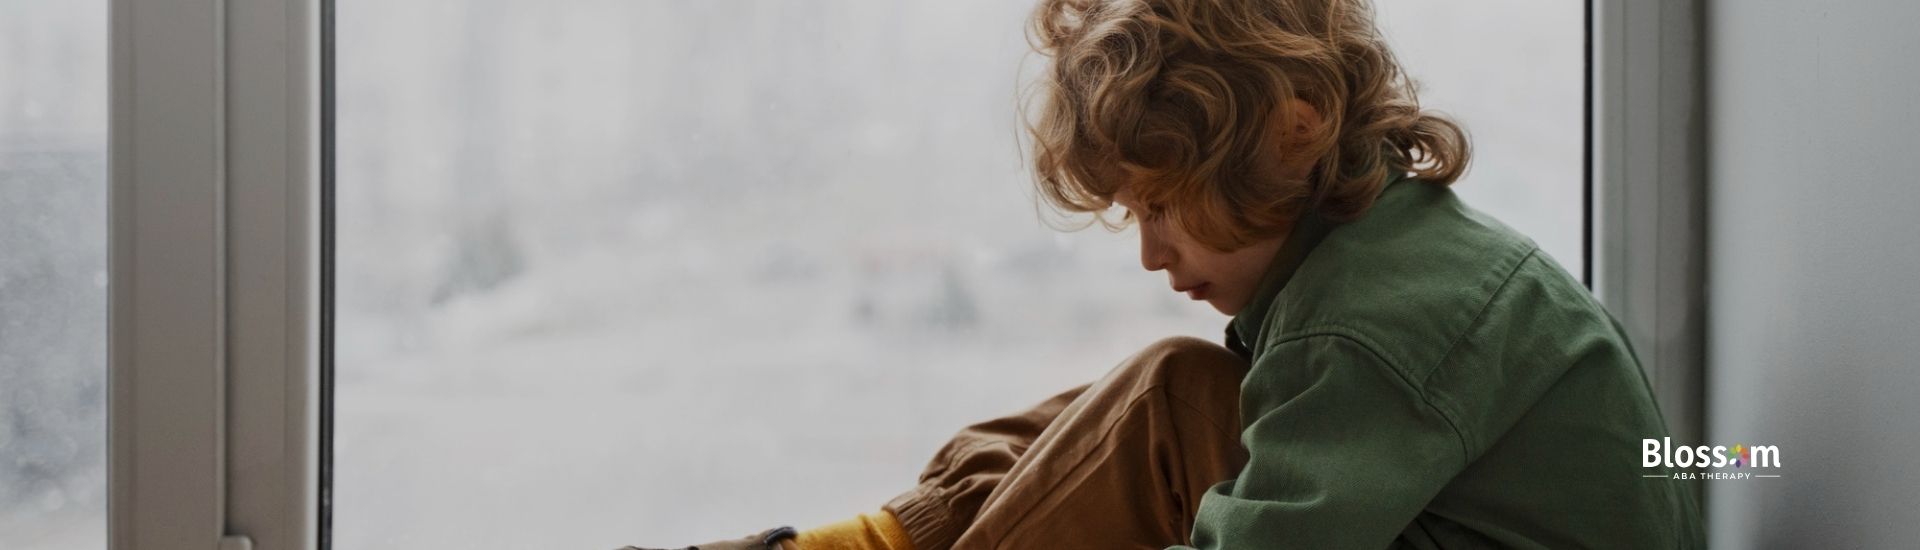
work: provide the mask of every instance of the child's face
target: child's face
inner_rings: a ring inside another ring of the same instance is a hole
[[[1140,238],[1142,267],[1150,271],[1166,270],[1173,291],[1186,293],[1191,300],[1203,300],[1223,314],[1236,316],[1253,297],[1269,265],[1285,239],[1284,234],[1260,241],[1230,252],[1220,252],[1197,243],[1183,230],[1162,216],[1156,216],[1133,201],[1129,194],[1123,191],[1115,196],[1115,202],[1135,213]]]
[[[1196,300],[1204,300],[1224,315],[1237,315],[1252,298],[1272,261],[1286,238],[1288,231],[1229,252],[1221,252],[1200,244],[1174,223],[1146,209],[1133,198],[1126,185],[1114,197],[1114,201],[1135,214],[1140,235],[1142,266],[1149,271],[1167,271],[1172,288]],[[1308,102],[1290,97],[1277,107],[1291,112],[1291,127],[1280,124],[1286,119],[1271,117],[1269,131],[1274,143],[1287,144],[1317,127],[1324,121]],[[1302,155],[1272,154],[1258,157],[1259,170],[1254,177],[1277,178],[1301,181],[1309,176],[1319,158]]]

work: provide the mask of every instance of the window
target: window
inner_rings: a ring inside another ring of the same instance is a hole
[[[1031,1],[930,3],[603,2],[485,4],[415,0],[339,3],[337,14],[336,320],[332,538],[337,547],[542,547],[693,543],[779,524],[810,525],[873,509],[910,486],[928,455],[956,429],[1093,378],[1153,338],[1184,333],[1217,340],[1226,318],[1166,291],[1163,277],[1139,270],[1132,237],[1093,230],[1061,234],[1042,224],[1031,201],[1012,108],[1023,60],[1033,67],[1022,33]],[[1475,135],[1479,156],[1458,189],[1474,204],[1530,234],[1575,274],[1582,268],[1582,6],[1490,1],[1467,6],[1381,1],[1382,24],[1433,107],[1455,114]]]
[[[1585,271],[1584,136],[1584,36],[1586,9],[1582,2],[1533,2],[1522,0],[1485,0],[1468,3],[1442,3],[1401,0],[1375,0],[1381,27],[1404,67],[1421,85],[1422,106],[1449,114],[1467,127],[1475,152],[1468,174],[1453,188],[1469,203],[1534,239],[1554,260],[1577,277]]]
[[[555,3],[116,0],[114,62],[112,191],[46,183],[98,181],[104,169],[101,108],[107,83],[75,58],[105,62],[103,6],[30,3],[0,25],[0,240],[1,374],[4,462],[0,488],[0,546],[98,546],[99,423],[100,375],[86,383],[87,364],[100,364],[101,287],[113,277],[114,316],[113,397],[114,437],[112,497],[115,536],[162,543],[205,539],[213,528],[275,548],[315,540],[341,548],[606,546],[691,543],[778,524],[810,525],[873,509],[909,485],[929,455],[954,430],[1093,378],[1150,340],[1179,333],[1217,340],[1226,319],[1168,291],[1163,276],[1139,270],[1132,236],[1052,230],[1033,204],[1013,109],[1022,74],[1039,68],[1021,35],[1031,0],[899,4],[572,0]],[[1458,189],[1472,203],[1531,235],[1570,270],[1586,270],[1581,6],[1494,0],[1439,8],[1402,0],[1378,0],[1383,26],[1432,107],[1455,114],[1474,134],[1479,156]],[[15,448],[60,449],[63,470],[21,465]],[[18,414],[21,391],[70,406]]]
[[[8,3],[0,20],[0,458],[0,549],[62,549],[105,548],[106,526],[106,206],[107,17],[105,1],[28,0]]]
[[[1133,241],[1098,230],[1061,234],[1042,224],[1029,197],[1013,109],[1028,1],[935,4],[628,2],[481,4],[461,2],[340,2],[337,25],[337,320],[333,538],[337,548],[438,546],[547,547],[696,542],[763,525],[820,523],[876,507],[910,485],[934,448],[962,425],[1029,404],[1098,375],[1156,337],[1185,333],[1217,339],[1225,319],[1168,291],[1161,276],[1140,271]]]

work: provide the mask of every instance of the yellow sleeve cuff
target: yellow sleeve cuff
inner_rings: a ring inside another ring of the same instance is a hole
[[[891,513],[884,510],[873,514],[862,514],[854,518],[803,531],[793,540],[800,550],[913,550],[912,544],[904,528]]]

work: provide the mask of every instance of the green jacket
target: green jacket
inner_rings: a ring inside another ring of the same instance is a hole
[[[1448,188],[1396,177],[1362,219],[1336,226],[1304,217],[1279,251],[1256,296],[1228,326],[1228,343],[1253,364],[1241,387],[1242,440],[1251,460],[1237,478],[1214,486],[1200,503],[1192,540],[1200,548],[1695,548],[1705,546],[1699,506],[1687,482],[1642,477],[1641,439],[1666,437],[1665,423],[1624,333],[1587,290],[1525,237],[1463,204]]]

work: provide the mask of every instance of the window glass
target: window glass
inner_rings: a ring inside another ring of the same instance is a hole
[[[501,2],[339,0],[337,35],[337,316],[333,540],[338,548],[609,547],[625,544],[686,545],[785,524],[808,526],[874,510],[910,485],[935,449],[963,425],[1012,411],[1098,376],[1153,339],[1182,334],[1218,340],[1227,318],[1170,291],[1162,274],[1141,271],[1132,233],[1054,231],[1033,204],[1014,111],[1020,73],[1037,69],[1022,34],[1031,0],[916,2],[617,1]],[[1562,261],[1579,259],[1579,17],[1528,24],[1408,32],[1398,45],[1417,76],[1432,76],[1430,99],[1477,131],[1483,155],[1463,187],[1485,208],[1554,244]],[[1514,39],[1548,43],[1524,66],[1485,70],[1467,53],[1515,48]],[[1549,102],[1489,99],[1543,73],[1566,76],[1525,93],[1565,94]],[[1392,31],[1446,10],[1407,1],[1382,10]],[[1444,7],[1498,19],[1531,17],[1543,9],[1486,2]],[[1483,118],[1522,119],[1516,133]]]
[[[105,548],[106,302],[106,215],[107,14],[105,1],[7,0],[0,3],[0,221],[0,549],[64,549]]]
[[[1379,24],[1403,66],[1421,85],[1422,106],[1445,113],[1466,125],[1475,152],[1468,173],[1453,187],[1468,203],[1531,237],[1562,266],[1578,277],[1584,268],[1583,128],[1585,11],[1584,2],[1545,2],[1525,0],[1477,0],[1469,2],[1436,2],[1416,0],[1375,0]]]

